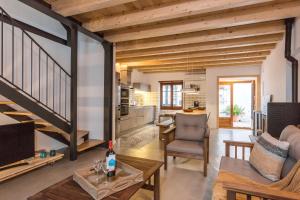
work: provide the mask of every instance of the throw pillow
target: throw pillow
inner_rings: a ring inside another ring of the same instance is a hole
[[[289,144],[288,142],[280,141],[274,138],[269,134],[267,133],[263,133],[257,140],[254,145],[254,147],[250,155],[250,164],[263,176],[273,181],[277,181],[280,180],[281,173],[283,165],[287,157],[288,153]]]

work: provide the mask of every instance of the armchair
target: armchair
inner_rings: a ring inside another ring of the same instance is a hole
[[[210,132],[207,123],[207,114],[194,115],[179,113],[177,113],[175,119],[175,125],[171,127],[163,133],[164,137],[164,167],[167,171],[168,162],[167,164],[168,156],[188,158],[193,159],[204,160],[204,166],[203,164],[204,172],[204,176],[207,176],[207,165],[209,161],[209,136]]]

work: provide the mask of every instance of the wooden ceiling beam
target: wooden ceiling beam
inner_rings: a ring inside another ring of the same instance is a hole
[[[102,9],[120,5],[123,4],[133,2],[137,0],[56,0],[58,1],[53,1],[51,4],[53,10],[64,16],[71,16],[89,12]]]
[[[204,42],[225,40],[228,39],[234,39],[247,37],[258,36],[269,34],[283,33],[285,31],[285,27],[283,21],[274,21],[270,22],[246,25],[224,28],[188,33],[176,35],[159,37],[132,41],[124,42],[117,43],[116,51],[119,52],[124,51],[144,49],[162,47],[170,47],[178,45],[197,43]]]
[[[201,62],[220,61],[234,60],[238,59],[257,58],[265,57],[269,55],[270,53],[270,51],[262,51],[262,52],[242,53],[226,55],[222,55],[205,57],[201,57],[189,58],[189,63]],[[156,61],[158,60],[152,61],[139,62],[121,63],[127,65],[130,69],[130,67],[149,66],[169,65],[187,63],[187,59],[186,58],[184,59],[180,59],[164,60]]]
[[[251,58],[234,59],[228,60],[216,60],[208,61],[194,62],[192,63],[188,62],[176,64],[170,64],[154,65],[146,66],[148,65],[136,66],[128,66],[129,69],[132,69],[147,70],[160,68],[159,69],[165,68],[170,69],[180,67],[178,68],[182,67],[191,68],[201,66],[208,66],[212,65],[227,64],[237,63],[252,62],[260,62],[266,59],[266,57],[255,57]]]
[[[239,63],[233,64],[235,63],[229,64],[223,64],[211,66],[203,66],[195,67],[193,70],[189,69],[185,68],[187,67],[168,69],[160,69],[142,70],[138,70],[144,73],[159,73],[168,72],[166,73],[175,72],[197,72],[197,70],[200,70],[208,68],[217,67],[227,67],[244,66],[255,66],[260,65],[263,63],[261,62],[249,62],[245,63]]]
[[[134,40],[170,35],[179,34],[197,31],[206,30],[239,25],[256,23],[269,21],[282,19],[294,17],[300,15],[300,0],[296,0],[290,2],[290,1],[267,5],[240,9],[233,11],[226,11],[219,13],[213,13],[209,15],[190,18],[183,20],[175,20],[171,22],[167,22],[161,23],[155,25],[151,25],[135,27],[128,29],[113,31],[105,33],[105,39],[112,42],[117,42]]]
[[[163,55],[173,53],[179,53],[195,51],[199,51],[215,49],[220,49],[238,47],[258,45],[267,44],[274,44],[281,40],[282,40],[283,36],[282,32],[281,33],[275,34],[258,36],[225,40],[197,43],[183,45],[179,45],[170,47],[162,47],[140,50],[135,50],[129,51],[117,52],[116,55],[118,59],[124,58],[135,57],[147,56],[156,55]]]
[[[263,45],[259,45],[243,47],[239,47],[223,49],[210,50],[193,52],[181,53],[177,53],[164,55],[154,56],[150,56],[136,57],[117,59],[118,64],[119,63],[130,62],[152,61],[150,60],[167,60],[184,58],[187,59],[195,57],[203,57],[221,55],[225,55],[241,53],[247,53],[254,52],[267,51],[272,49],[277,45],[273,44],[267,44]]]
[[[245,0],[216,0],[212,1],[202,0],[196,0],[192,1],[178,2],[170,4],[164,4],[146,9],[120,15],[110,16],[98,18],[87,22],[83,24],[83,26],[93,32],[95,32],[132,26],[156,22],[194,15],[212,12],[227,9],[234,8],[262,3],[270,2],[274,0],[251,0],[253,1]]]

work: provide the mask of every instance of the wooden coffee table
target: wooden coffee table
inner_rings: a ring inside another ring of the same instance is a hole
[[[163,162],[159,161],[152,160],[126,156],[121,155],[117,155],[117,159],[134,167],[144,172],[144,181],[107,197],[103,200],[127,200],[131,197],[141,188],[153,191],[154,193],[154,200],[160,200],[160,168],[163,164]],[[71,176],[65,179],[28,198],[28,200],[89,200],[93,200],[93,198],[86,192],[74,181]],[[154,185],[151,184],[151,177],[154,176]]]

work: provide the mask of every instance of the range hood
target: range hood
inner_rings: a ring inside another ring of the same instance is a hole
[[[151,90],[151,85],[139,82],[136,82],[132,84],[133,88],[141,91],[150,92]]]

